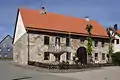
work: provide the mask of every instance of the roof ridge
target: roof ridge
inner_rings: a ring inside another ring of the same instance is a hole
[[[60,15],[66,17],[74,18],[79,19],[83,19],[81,20],[87,21],[83,18],[82,18],[75,16],[64,14],[51,12],[46,12],[53,15]],[[32,9],[23,7],[21,7],[17,9],[21,10],[22,9],[32,10],[33,12],[33,10],[36,11],[40,11],[37,9]],[[94,20],[89,20],[92,21]],[[96,21],[96,20],[95,19],[95,21]]]

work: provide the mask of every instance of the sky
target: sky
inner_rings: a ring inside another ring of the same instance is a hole
[[[5,36],[9,34],[10,35],[13,37],[14,30],[16,17],[17,15],[17,9],[20,7],[22,7],[34,9],[40,9],[43,5],[46,9],[46,11],[56,13],[72,16],[76,17],[83,18],[88,15],[91,20],[95,20],[99,22],[102,26],[106,28],[107,27],[115,25],[113,24],[118,24],[118,28],[120,29],[119,24],[120,26],[120,0],[0,0],[0,40],[4,38]]]

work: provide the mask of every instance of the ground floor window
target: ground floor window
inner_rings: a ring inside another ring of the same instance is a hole
[[[70,60],[71,54],[72,53],[67,53],[66,55],[66,59],[69,60]]]
[[[44,60],[49,60],[50,56],[51,55],[47,52],[44,52]]]
[[[105,53],[102,53],[102,60],[105,60]]]
[[[7,57],[7,53],[5,53],[4,56],[5,59]]]
[[[95,60],[98,60],[98,53],[95,53]]]

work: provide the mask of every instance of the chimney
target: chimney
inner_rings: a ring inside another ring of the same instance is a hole
[[[89,17],[87,15],[85,18],[86,21],[90,21]]]
[[[40,13],[42,14],[46,14],[45,7],[41,7]]]
[[[116,25],[115,23],[114,28],[117,32],[118,28],[117,23]]]

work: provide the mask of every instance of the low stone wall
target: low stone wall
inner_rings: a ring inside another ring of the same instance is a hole
[[[113,66],[117,66],[115,64],[111,64],[107,63],[103,64],[85,64],[87,65],[76,64],[62,63],[57,64],[45,63],[36,62],[32,61],[33,62],[29,62],[29,65],[40,67],[50,69],[80,69],[93,68],[102,67]]]

